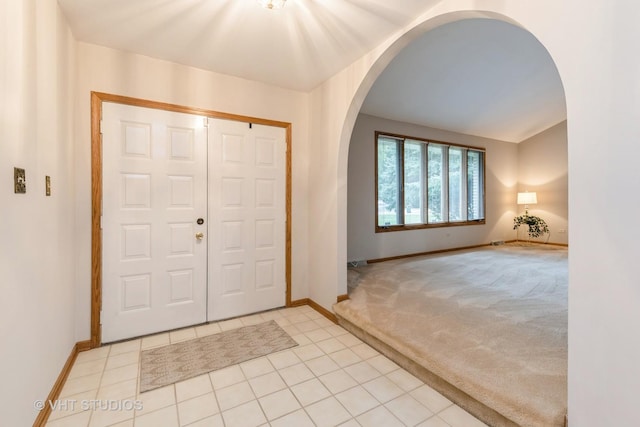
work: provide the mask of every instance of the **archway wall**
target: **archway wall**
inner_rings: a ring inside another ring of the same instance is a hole
[[[640,341],[636,339],[640,332],[640,282],[635,274],[635,261],[640,232],[630,214],[640,211],[640,198],[627,196],[635,193],[638,180],[635,163],[640,151],[635,143],[640,135],[640,77],[640,58],[634,54],[640,30],[632,17],[640,15],[640,4],[629,2],[618,4],[578,0],[525,2],[514,0],[443,0],[408,26],[313,91],[311,95],[310,140],[310,240],[309,287],[310,297],[329,309],[337,296],[346,293],[346,254],[347,182],[348,146],[357,114],[370,87],[385,67],[401,49],[425,31],[454,20],[483,16],[508,21],[530,31],[547,48],[557,67],[565,88],[568,117],[570,257],[569,325],[569,418],[571,425],[589,426],[606,425],[631,425],[637,422],[634,379],[640,378]]]

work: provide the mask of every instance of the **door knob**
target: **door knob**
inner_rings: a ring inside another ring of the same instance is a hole
[[[198,240],[202,240],[204,237],[204,233],[200,232],[199,232],[195,234],[196,239]]]

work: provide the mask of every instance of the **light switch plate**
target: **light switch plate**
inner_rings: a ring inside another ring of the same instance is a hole
[[[26,179],[25,170],[21,168],[14,167],[14,192],[17,194],[22,194],[26,193]]]

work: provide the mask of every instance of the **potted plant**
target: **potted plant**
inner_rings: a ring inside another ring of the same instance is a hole
[[[545,234],[549,233],[548,226],[544,220],[539,217],[531,215],[525,212],[525,214],[518,216],[514,218],[514,225],[513,229],[516,230],[522,225],[528,225],[528,234],[530,239],[539,237]]]

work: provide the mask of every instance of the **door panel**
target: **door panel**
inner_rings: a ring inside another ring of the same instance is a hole
[[[209,320],[217,320],[283,306],[286,298],[285,257],[286,210],[285,203],[286,167],[286,152],[285,129],[218,119],[209,119],[209,210],[210,214],[209,267]]]
[[[207,219],[207,134],[204,117],[112,103],[103,103],[103,140],[102,295],[102,342],[108,342],[205,322],[207,293],[207,250],[206,241]],[[201,240],[196,239],[196,233],[204,233]],[[201,225],[197,224],[197,217],[206,221]]]

